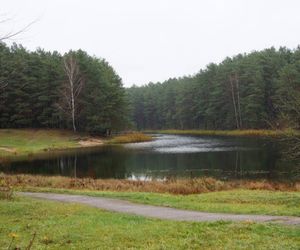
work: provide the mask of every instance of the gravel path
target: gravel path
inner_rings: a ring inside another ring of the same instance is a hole
[[[110,211],[131,214],[153,218],[181,221],[192,221],[196,222],[213,221],[217,221],[221,220],[226,221],[242,221],[265,222],[270,222],[281,223],[291,225],[300,225],[300,217],[284,216],[255,215],[236,214],[218,213],[214,213],[191,211],[172,208],[139,204],[134,203],[122,200],[116,199],[78,195],[77,195],[46,193],[39,193],[21,192],[20,195],[28,196],[34,198],[38,198],[50,200],[63,202],[78,203],[87,205]]]

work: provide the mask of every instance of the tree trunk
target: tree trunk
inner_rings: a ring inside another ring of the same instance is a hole
[[[64,57],[64,68],[66,75],[68,79],[67,81],[63,83],[61,94],[62,94],[62,100],[61,104],[58,104],[58,106],[72,121],[72,127],[74,132],[76,132],[77,131],[76,126],[76,121],[78,113],[78,102],[79,96],[83,87],[84,83],[83,79],[81,75],[80,70],[75,58],[74,59],[74,55],[70,54]]]
[[[229,79],[231,87],[232,101],[233,101],[234,111],[236,123],[236,128],[239,129],[239,123],[237,113],[236,101],[235,98],[234,89],[232,77],[230,74]]]
[[[72,108],[71,106],[72,110],[72,121],[73,131],[76,132],[75,119],[75,105],[74,92],[74,88],[72,83],[71,86],[71,104]]]
[[[242,128],[242,119],[241,115],[240,100],[239,86],[239,82],[237,74],[235,74],[235,78],[237,93],[237,99],[238,109],[239,123],[239,127]]]

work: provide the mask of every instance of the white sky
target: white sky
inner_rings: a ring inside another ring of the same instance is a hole
[[[71,49],[82,49],[95,56],[105,58],[115,69],[122,78],[125,86],[137,85],[164,80],[173,77],[194,74],[211,62],[219,62],[227,56],[258,50],[273,46],[286,46],[290,48],[296,48],[300,42],[300,0],[294,0],[84,0],[0,0],[0,14],[13,17],[13,21],[0,24],[0,35],[11,29],[17,29],[24,26],[34,19],[40,19],[26,33],[17,38],[17,42],[32,50],[40,47],[51,51],[56,50],[62,53]]]

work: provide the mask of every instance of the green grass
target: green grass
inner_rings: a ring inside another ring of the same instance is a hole
[[[193,210],[211,212],[217,212],[243,214],[258,214],[279,215],[300,216],[300,192],[287,192],[258,190],[236,190],[215,192],[199,194],[185,195],[178,195],[154,193],[132,192],[103,192],[95,191],[62,189],[46,188],[26,188],[25,190],[30,191],[53,192],[58,193],[81,194],[93,196],[117,198],[139,203]]]
[[[0,129],[0,157],[13,156],[18,156],[29,155],[57,149],[63,149],[70,148],[79,147],[78,141],[80,135],[65,130],[61,130],[27,129]]]
[[[82,147],[84,146],[80,144],[80,140],[92,140],[90,145],[85,144],[84,147],[91,146],[95,146],[95,138],[92,138],[85,134],[79,133],[74,133],[68,130],[50,129],[0,129],[0,159],[5,157],[28,156],[28,155],[44,153],[48,151],[59,150]],[[114,137],[112,139],[108,140],[101,139],[104,143],[109,144],[114,144],[134,142],[140,142],[153,140],[151,136],[140,133],[135,132],[132,133]]]
[[[144,132],[151,133],[171,134],[186,135],[198,135],[219,136],[251,136],[270,137],[291,136],[300,135],[300,131],[292,130],[293,129],[279,130],[260,130],[256,129],[236,130],[182,130],[171,129],[167,130],[147,130]]]
[[[141,217],[101,211],[97,209],[80,205],[37,200],[26,198],[17,198],[13,201],[0,200],[0,246],[6,250],[11,241],[11,237],[15,237],[12,246],[24,250],[35,232],[36,234],[32,249],[279,249],[299,249],[300,243],[300,227],[269,224],[258,224],[249,222],[241,223],[222,222],[204,223],[178,222],[150,219],[146,219]]]

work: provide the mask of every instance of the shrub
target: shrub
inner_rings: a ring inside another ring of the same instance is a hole
[[[11,200],[13,197],[13,189],[9,186],[8,185],[2,186],[0,184],[0,199],[4,199]]]

